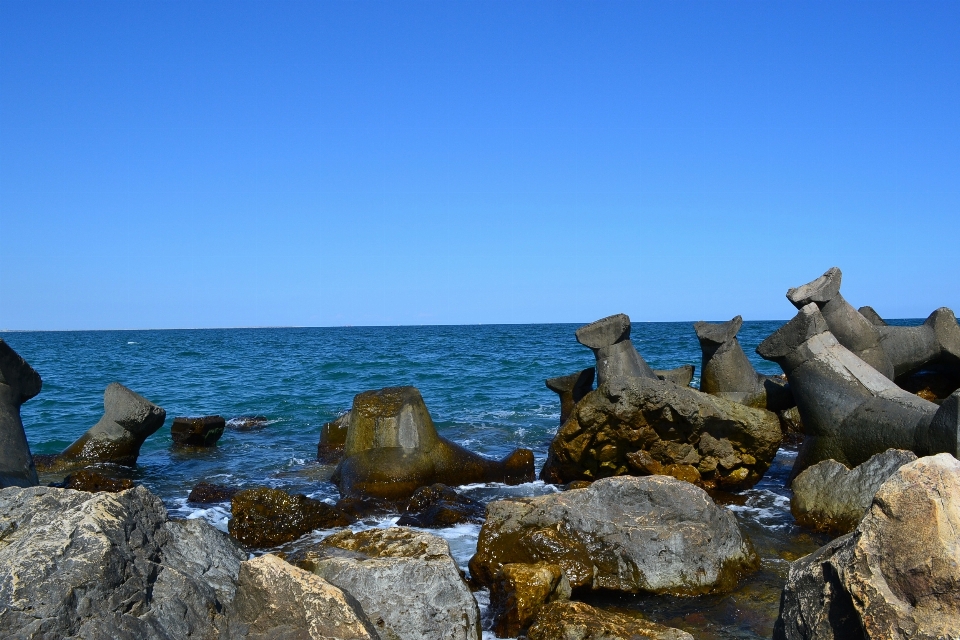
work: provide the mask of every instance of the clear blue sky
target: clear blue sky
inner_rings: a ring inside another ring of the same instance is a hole
[[[960,2],[50,2],[1,0],[0,10],[0,329],[206,327],[284,325],[583,322],[622,310],[635,320],[776,319],[794,315],[783,293],[836,265],[844,271],[843,293],[856,306],[870,304],[886,317],[923,317],[938,306],[960,307]]]

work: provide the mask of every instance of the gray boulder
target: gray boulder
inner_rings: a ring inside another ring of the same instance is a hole
[[[36,486],[39,481],[22,422],[20,412],[21,405],[38,394],[42,386],[42,380],[38,373],[2,339],[0,339],[0,488]]]
[[[91,493],[46,487],[0,490],[0,592],[0,637],[57,638],[226,638],[226,612],[233,597],[233,586],[244,554],[223,534],[201,521],[169,522],[161,500],[141,486],[121,493]]]
[[[795,317],[759,345],[757,351],[762,357],[779,363],[789,379],[806,434],[792,473],[794,477],[806,468],[823,460],[832,459],[849,467],[857,466],[876,454],[891,448],[910,450],[919,455],[947,452],[957,456],[960,427],[960,392],[956,392],[939,406],[903,390],[837,341],[816,304],[811,303],[801,309]]]
[[[392,527],[387,529],[373,529],[360,532],[342,531],[327,538],[297,561],[300,566],[311,571],[356,598],[367,618],[373,622],[382,640],[477,640],[481,634],[479,608],[451,555],[446,541],[434,535],[401,527]]]
[[[566,421],[576,404],[584,396],[592,390],[595,376],[595,368],[591,367],[579,372],[565,376],[550,378],[545,381],[546,387],[559,395],[561,403],[560,420],[561,425]]]
[[[960,462],[946,453],[918,459],[901,467],[878,490],[869,509],[855,530],[792,564],[781,598],[780,613],[773,632],[776,640],[915,639],[933,640],[960,637],[960,554],[957,547],[960,528]]]
[[[571,586],[636,593],[664,593],[687,595],[731,591],[742,576],[758,567],[758,557],[730,511],[716,505],[702,489],[667,476],[623,477],[601,479],[584,488],[530,498],[493,501],[488,505],[486,521],[481,529],[476,554],[469,563],[471,574],[480,584],[492,585],[504,564],[548,562],[561,567]]]
[[[657,379],[656,375],[636,350],[630,338],[631,326],[629,317],[625,314],[615,314],[579,328],[576,332],[577,341],[591,349],[595,355],[598,386],[616,377],[643,377]]]
[[[902,466],[918,458],[913,452],[896,449],[890,449],[873,457],[851,470],[834,460],[824,460],[808,468],[797,476],[792,483],[791,511],[799,524],[817,530],[843,534],[853,530],[872,502],[874,494],[885,481]]]

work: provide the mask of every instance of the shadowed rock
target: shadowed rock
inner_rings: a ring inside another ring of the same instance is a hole
[[[318,443],[317,456],[318,461],[325,464],[338,464],[342,458],[348,430],[350,423],[350,412],[348,411],[334,420],[326,423],[321,428],[320,438]]]
[[[886,322],[882,318],[871,306],[863,306],[858,309],[858,312],[875,326],[888,326]]]
[[[425,528],[432,527],[448,527],[466,522],[482,523],[484,519],[485,505],[462,494],[443,484],[435,484],[428,487],[422,487],[415,492],[406,506],[402,515],[396,524],[400,526],[408,526]]]
[[[502,482],[508,484],[518,484],[534,480],[534,462],[530,449],[518,449],[500,461],[489,460],[439,436],[419,391],[413,387],[392,387],[358,394],[354,399],[343,459],[331,479],[344,497],[369,496],[391,500],[406,500],[420,487],[436,484],[459,485],[480,482]]]
[[[630,339],[631,326],[629,317],[625,314],[615,314],[579,328],[576,332],[576,340],[594,352],[596,360],[597,382],[598,386],[615,377],[637,377],[656,378],[657,376],[639,354]]]
[[[595,368],[591,367],[579,372],[565,376],[547,379],[545,383],[548,388],[559,395],[561,403],[560,424],[564,423],[569,416],[575,405],[584,396],[592,390],[595,376]]]
[[[810,302],[794,318],[762,342],[756,350],[759,355],[780,364],[789,379],[807,437],[804,441],[793,469],[793,477],[814,463],[831,458],[849,467],[857,466],[875,454],[891,448],[911,450],[921,456],[941,452],[958,453],[958,392],[954,393],[940,407],[900,388],[838,342],[816,304]]]
[[[653,370],[658,379],[676,384],[682,387],[689,387],[693,379],[695,372],[695,366],[687,364],[670,370]]]
[[[42,383],[40,375],[2,339],[0,339],[0,488],[15,486],[20,487],[37,486],[38,478],[25,433],[19,409],[23,403],[37,395],[41,391]]]
[[[201,481],[194,486],[188,496],[187,501],[192,503],[203,504],[209,504],[225,502],[230,502],[235,495],[239,492],[239,489],[210,483],[205,481]]]
[[[737,334],[742,326],[742,317],[738,315],[726,323],[695,322],[694,326],[702,351],[700,391],[746,405],[776,412],[782,411],[796,405],[788,387],[776,379],[757,373],[744,352],[737,338]]]
[[[187,447],[207,447],[214,446],[222,435],[225,427],[225,419],[220,416],[205,416],[201,417],[176,417],[171,427],[171,436],[175,445]]]

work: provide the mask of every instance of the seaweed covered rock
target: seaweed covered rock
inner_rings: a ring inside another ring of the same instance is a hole
[[[656,379],[644,378],[620,378],[600,387],[583,398],[552,441],[541,479],[557,484],[627,474],[644,475],[661,472],[644,463],[649,460],[663,467],[673,466],[673,474],[707,488],[731,488],[752,486],[763,476],[773,459],[781,440],[781,429],[776,415],[766,410],[756,409]]]
[[[666,476],[622,477],[600,479],[587,488],[530,498],[493,501],[488,505],[486,521],[481,529],[476,555],[470,560],[470,573],[480,584],[491,585],[504,564],[548,562],[560,566],[572,587],[613,590],[634,593],[666,593],[687,595],[728,591],[735,587],[741,576],[757,567],[759,559],[729,510],[717,506],[701,488]]]
[[[317,451],[317,458],[319,462],[326,464],[338,464],[343,457],[350,420],[350,412],[348,411],[334,420],[322,425]]]
[[[210,483],[202,480],[193,487],[187,498],[188,502],[199,504],[211,504],[231,501],[234,496],[239,492],[239,489]]]
[[[200,417],[175,417],[171,429],[171,436],[175,445],[183,447],[210,447],[215,445],[224,432],[226,421],[222,416],[202,416]]]
[[[134,487],[135,483],[130,478],[114,478],[89,469],[83,469],[67,476],[58,486],[68,489],[91,492],[108,492],[117,493]]]
[[[36,486],[38,482],[38,477],[21,419],[20,408],[23,403],[36,396],[41,391],[42,383],[40,375],[2,339],[0,339],[0,488],[15,486],[19,487]]]
[[[581,602],[566,602],[558,601],[541,608],[526,637],[530,640],[693,640],[693,636],[681,630],[664,626],[639,617],[598,609]]]
[[[546,562],[540,562],[533,564],[523,564],[517,563],[503,565],[490,587],[490,607],[494,620],[494,631],[498,637],[516,637],[530,625],[539,609],[549,602],[570,600],[571,588],[560,566]]]
[[[331,479],[338,487],[343,497],[366,496],[398,501],[409,499],[418,488],[438,483],[456,485],[483,482],[523,483],[534,479],[534,461],[530,449],[517,449],[500,461],[487,459],[439,436],[419,390],[413,387],[393,387],[359,394],[353,400],[343,458]]]
[[[960,461],[947,454],[921,458],[899,468],[877,491],[869,510],[853,531],[792,564],[781,598],[780,613],[774,629],[775,640],[908,639],[936,639],[960,637],[960,547],[957,533],[960,529]]]
[[[262,487],[240,491],[233,496],[231,505],[232,517],[228,525],[230,535],[247,547],[256,548],[268,548],[292,541],[314,530],[348,526],[353,521],[344,512],[336,507],[300,494],[291,495],[281,490]]]
[[[443,484],[435,484],[417,490],[407,504],[397,524],[401,526],[426,527],[447,527],[467,522],[483,523],[485,508],[484,504],[472,499]]]

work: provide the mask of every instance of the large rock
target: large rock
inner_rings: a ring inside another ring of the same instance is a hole
[[[226,422],[222,416],[202,416],[200,417],[176,417],[171,427],[171,436],[175,445],[185,447],[210,447],[215,445],[224,432]]]
[[[241,491],[233,495],[231,502],[232,517],[228,524],[230,535],[249,548],[270,548],[295,540],[316,529],[327,529],[348,526],[353,520],[336,507],[300,494],[292,495],[279,489],[260,487]]]
[[[471,522],[482,523],[484,519],[485,505],[464,495],[445,485],[435,484],[417,490],[407,504],[397,524],[402,526],[423,527],[448,527],[458,524]]]
[[[631,326],[629,317],[625,314],[615,314],[579,328],[575,333],[577,341],[591,349],[595,355],[597,380],[598,386],[612,379],[622,377],[644,377],[656,380],[657,376],[636,350],[630,338]]]
[[[762,342],[756,350],[762,357],[777,362],[788,376],[803,424],[806,436],[793,469],[794,477],[806,468],[823,460],[832,459],[849,467],[860,465],[875,454],[891,448],[910,450],[920,455],[947,452],[957,456],[960,445],[960,392],[956,392],[939,406],[903,390],[837,341],[816,304],[811,303],[801,309],[795,317]]]
[[[23,403],[37,395],[42,388],[42,380],[38,373],[2,339],[0,339],[0,488],[37,486],[38,478],[20,415],[20,408]]]
[[[560,566],[545,562],[540,562],[535,564],[507,564],[502,566],[490,588],[490,610],[494,619],[494,631],[499,638],[516,637],[533,622],[534,617],[540,608],[549,602],[570,600],[571,587]]]
[[[595,368],[591,367],[574,374],[547,379],[545,383],[547,388],[558,394],[561,403],[560,424],[564,423],[569,416],[577,402],[594,388]]]
[[[774,638],[782,640],[901,639],[940,639],[960,637],[960,462],[946,453],[919,459],[900,468],[878,489],[870,508],[855,530],[792,564],[781,598],[780,614],[774,630]]]
[[[873,457],[851,470],[834,460],[822,461],[808,468],[797,476],[792,483],[791,511],[799,524],[821,531],[836,533],[847,533],[854,529],[872,502],[875,493],[886,480],[903,465],[918,459],[913,452],[895,449],[890,449]]]
[[[224,535],[201,520],[170,522],[160,499],[141,486],[121,493],[90,493],[47,487],[0,490],[0,613],[0,637],[65,638],[225,638],[226,613],[233,598],[237,573],[244,554]]]
[[[273,555],[269,554],[241,563],[235,606],[234,636],[256,640],[381,640],[379,635],[355,599],[318,576],[298,568]]]
[[[435,536],[401,527],[393,527],[386,529],[372,529],[360,532],[344,531],[324,539],[318,547],[305,553],[298,563],[356,598],[367,618],[373,621],[381,638],[401,640],[433,639],[438,640],[478,640],[480,636],[479,608],[450,554],[446,541]]]
[[[393,387],[359,394],[354,398],[344,450],[344,457],[331,479],[339,488],[343,497],[368,496],[398,501],[409,499],[418,488],[438,483],[456,485],[484,482],[522,483],[534,480],[534,464],[532,451],[519,448],[500,461],[487,459],[439,436],[419,391],[413,387]]]
[[[480,532],[477,552],[470,562],[471,575],[482,584],[491,585],[504,564],[547,562],[560,566],[573,588],[584,587],[636,593],[664,593],[687,595],[728,591],[735,587],[741,576],[759,566],[755,551],[742,534],[731,511],[716,505],[702,489],[666,476],[624,477],[600,479],[586,488],[530,498],[493,501],[488,505],[487,519]]]
[[[681,630],[668,627],[641,618],[614,612],[597,609],[581,602],[556,602],[542,607],[526,636],[528,640],[693,640],[693,636]]]
[[[664,473],[684,478],[706,488],[752,486],[763,476],[773,459],[781,440],[781,430],[775,414],[658,380],[647,378],[618,378],[590,393],[578,404],[570,418],[558,431],[550,446],[547,460],[541,474],[544,481],[560,484],[577,480],[592,480],[613,475]]]

